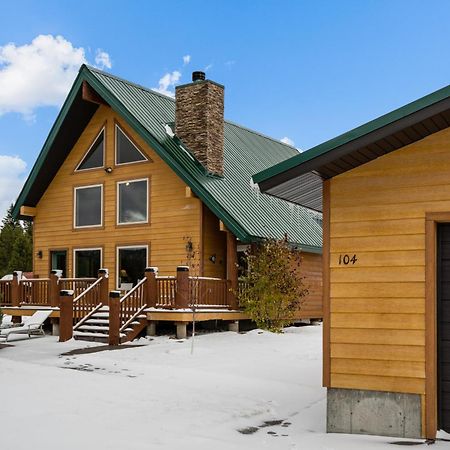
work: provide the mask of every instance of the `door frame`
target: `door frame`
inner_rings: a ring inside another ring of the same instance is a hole
[[[51,273],[52,269],[52,253],[55,252],[66,252],[66,269],[65,267],[66,278],[68,275],[69,263],[69,259],[70,253],[69,248],[52,248],[48,249],[48,255],[49,263],[48,261],[49,270],[49,274]]]
[[[443,223],[450,223],[450,212],[429,212],[425,214],[425,356],[425,415],[424,434],[427,439],[435,439],[438,425],[438,413],[437,408],[438,398],[437,387],[438,383],[437,376],[438,371],[437,362],[437,251],[437,225]]]

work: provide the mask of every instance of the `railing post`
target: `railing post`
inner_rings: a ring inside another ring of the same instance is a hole
[[[13,272],[13,278],[11,288],[11,303],[13,307],[19,307],[20,288],[19,283],[19,276],[17,271]]]
[[[226,289],[227,287],[226,299],[227,297],[228,308],[232,310],[236,310],[240,307],[238,307],[237,296],[237,286],[233,288],[233,284],[231,280],[227,280]]]
[[[120,291],[111,291],[109,294],[109,345],[116,346],[120,344],[120,295],[121,295]]]
[[[189,266],[177,266],[177,281],[175,301],[175,308],[184,309],[189,307]]]
[[[11,286],[11,305],[14,307],[19,307],[20,305],[20,289],[19,274],[16,270],[13,273],[13,278]],[[21,321],[21,316],[13,316],[12,318],[12,322],[15,323],[20,323]]]
[[[58,307],[59,305],[59,292],[58,287],[60,275],[61,272],[57,270],[53,270],[50,272],[49,291],[49,302],[51,307]]]
[[[64,342],[71,339],[73,336],[73,302],[74,290],[61,290],[59,295],[60,313],[59,340],[59,342]]]
[[[147,267],[145,270],[145,276],[147,280],[145,284],[145,288],[144,303],[146,303],[148,307],[156,307],[157,303],[157,282],[156,278],[158,271],[158,267]]]
[[[103,268],[98,270],[98,278],[101,278],[99,289],[99,295],[98,302],[104,304],[104,305],[108,304],[108,282],[109,276],[108,269]]]

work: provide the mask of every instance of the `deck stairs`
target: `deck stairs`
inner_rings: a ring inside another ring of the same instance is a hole
[[[79,325],[74,328],[73,337],[77,340],[81,340],[108,343],[109,335],[109,309],[107,306],[103,306],[87,316]],[[120,343],[123,343],[131,341],[137,337],[143,331],[147,324],[147,318],[145,314],[140,314],[130,323],[126,327],[120,330]]]

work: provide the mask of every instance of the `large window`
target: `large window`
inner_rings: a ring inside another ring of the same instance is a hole
[[[101,248],[93,248],[89,249],[78,249],[74,250],[74,268],[75,277],[78,278],[92,277],[96,278],[98,275],[98,271],[101,266],[101,260],[102,252]]]
[[[104,129],[102,129],[89,149],[78,166],[76,170],[78,171],[97,168],[102,168],[104,165]]]
[[[88,186],[75,188],[74,197],[74,223],[76,228],[93,227],[102,225],[103,213],[102,214],[103,206],[102,208],[103,198],[103,185],[96,185],[94,186]]]
[[[126,247],[117,247],[117,261],[118,289],[127,291],[137,284],[144,276],[145,269],[147,265],[147,260],[148,246],[126,246]]]
[[[118,207],[117,216],[117,220],[118,224],[131,224],[144,223],[148,222],[148,179],[143,179],[139,180],[136,180],[121,182],[117,184]]]
[[[126,134],[122,130],[117,124],[114,131],[116,131],[115,136],[116,158],[116,164],[126,164],[147,161],[148,159],[138,148]]]

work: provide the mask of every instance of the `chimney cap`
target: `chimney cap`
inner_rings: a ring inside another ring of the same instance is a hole
[[[204,81],[206,77],[205,74],[205,72],[201,71],[194,71],[192,74],[192,80],[193,82],[200,81]]]

